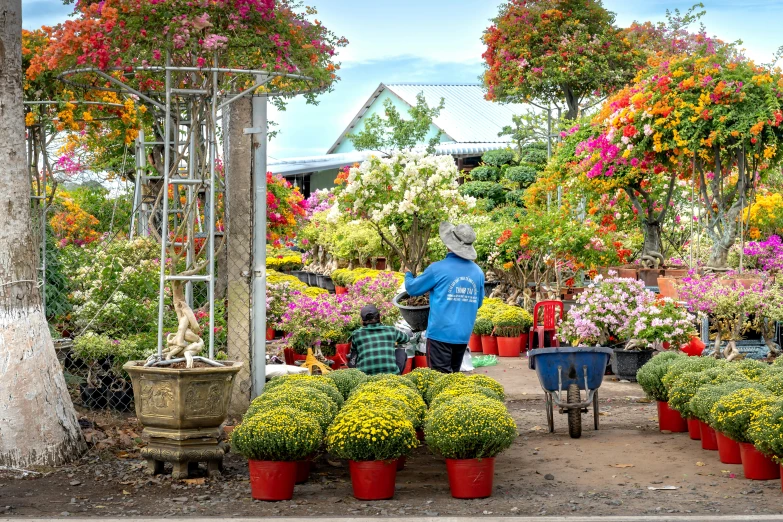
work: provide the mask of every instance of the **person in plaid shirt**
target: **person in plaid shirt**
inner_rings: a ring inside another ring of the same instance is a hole
[[[373,305],[365,305],[360,312],[363,326],[351,334],[351,351],[349,357],[349,366],[357,368],[368,375],[385,374],[400,374],[401,370],[397,363],[396,352],[396,345],[410,341],[408,335],[393,327],[380,324],[380,311]]]

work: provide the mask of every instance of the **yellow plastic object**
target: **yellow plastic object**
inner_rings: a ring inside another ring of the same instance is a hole
[[[312,348],[308,348],[306,358],[303,366],[306,367],[311,375],[317,375],[329,373],[332,370],[326,365],[317,360],[317,359],[313,353]]]

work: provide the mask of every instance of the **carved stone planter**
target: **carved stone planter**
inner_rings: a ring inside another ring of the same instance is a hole
[[[173,463],[173,479],[187,478],[189,472],[198,466],[198,462],[206,462],[210,476],[218,474],[222,468],[223,455],[229,450],[221,439],[222,431],[221,426],[227,416],[233,382],[243,363],[231,361],[220,361],[226,366],[186,369],[175,369],[163,367],[144,367],[144,361],[130,361],[123,367],[131,377],[135,399],[136,416],[144,426],[143,435],[149,438],[149,445],[141,450],[141,456],[147,460],[149,474],[162,473],[164,462]]]

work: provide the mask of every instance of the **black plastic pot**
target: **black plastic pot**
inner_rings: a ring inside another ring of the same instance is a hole
[[[82,403],[86,408],[97,410],[105,409],[107,405],[107,389],[104,387],[93,387],[86,383],[84,384],[80,384],[80,395]]]
[[[310,286],[318,286],[318,275],[314,273],[309,273],[308,271],[307,276],[307,284]]]
[[[612,365],[614,374],[621,380],[627,380],[632,382],[636,382],[636,374],[641,367],[652,358],[655,353],[653,350],[629,351],[621,349],[614,349],[615,356]]]
[[[309,279],[308,276],[308,272],[304,271],[296,271],[294,274],[300,281],[306,284],[308,284]]]
[[[401,316],[408,324],[413,332],[423,331],[427,329],[430,306],[409,306],[401,304],[400,300],[408,298],[409,296],[405,291],[395,296],[392,303],[399,308]]]
[[[330,276],[319,276],[319,280],[321,288],[328,290],[326,291],[335,292],[335,287],[334,282]]]
[[[133,408],[133,404],[134,396],[132,387],[128,387],[120,390],[108,390],[108,403],[109,407],[117,411],[124,412],[131,411]]]

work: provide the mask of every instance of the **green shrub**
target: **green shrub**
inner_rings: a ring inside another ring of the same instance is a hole
[[[518,434],[516,425],[503,403],[493,399],[470,395],[461,398],[457,398],[432,411],[428,418],[425,429],[426,441],[431,450],[446,458],[457,459],[493,458],[512,445]]]
[[[466,196],[470,196],[479,199],[486,199],[490,201],[495,205],[499,204],[505,201],[505,190],[499,183],[488,181],[470,181],[460,186],[458,190],[461,195]]]
[[[272,390],[261,394],[253,400],[243,418],[248,419],[260,411],[270,410],[278,406],[290,407],[298,411],[303,415],[314,418],[318,423],[322,430],[326,430],[337,414],[338,408],[330,398],[323,392],[315,388],[298,386],[290,383],[276,387]]]
[[[290,407],[278,407],[265,411],[261,411],[246,419],[231,432],[231,450],[251,460],[282,461],[296,461],[303,460],[311,456],[321,445],[323,441],[323,433],[316,420]]]
[[[762,377],[770,368],[770,364],[756,360],[746,358],[736,362],[728,363],[734,366],[737,371],[742,373],[752,381],[759,381]]]
[[[501,172],[499,168],[487,165],[483,165],[475,168],[469,172],[469,176],[472,181],[476,181],[495,182],[499,181]]]
[[[265,384],[265,392],[271,391],[278,386],[288,383],[295,386],[308,387],[312,387],[325,393],[337,405],[338,409],[342,407],[344,400],[341,392],[333,381],[324,376],[319,376],[301,375],[298,374],[294,375],[288,375],[275,378]]]
[[[656,355],[641,367],[637,373],[637,381],[649,398],[657,401],[668,402],[668,393],[661,380],[668,370],[671,365],[674,361],[686,356],[677,352],[663,352]]]
[[[535,182],[537,178],[537,171],[532,165],[519,165],[521,166],[509,167],[504,173],[504,178],[507,180],[518,184],[521,189],[526,188]]]
[[[430,368],[416,368],[411,372],[403,376],[405,378],[414,383],[416,389],[422,398],[426,397],[427,392],[432,384],[442,377],[444,374]]]
[[[532,164],[542,169],[546,165],[548,160],[547,155],[547,150],[545,142],[540,144],[537,143],[524,146],[520,158],[521,162]]]
[[[669,390],[669,405],[686,417],[691,417],[695,415],[690,409],[691,400],[702,386],[713,384],[720,384],[728,382],[744,382],[749,385],[750,382],[744,374],[737,372],[728,364],[706,369],[701,372],[688,372],[682,374],[674,380]]]
[[[769,407],[775,400],[764,387],[752,384],[747,387],[743,388],[721,397],[714,405],[710,413],[714,428],[735,441],[742,442],[751,442],[747,432],[751,423],[762,409]]]
[[[369,376],[366,382],[380,382],[394,386],[401,385],[407,387],[413,391],[418,392],[415,384],[408,379],[400,375],[392,374],[376,374],[378,375]]]
[[[509,149],[499,149],[485,152],[481,158],[483,163],[496,167],[501,167],[512,162],[514,159],[514,153]]]
[[[716,359],[709,357],[683,357],[676,360],[669,366],[667,371],[661,379],[662,383],[669,393],[672,382],[683,374],[693,372],[699,372],[715,366],[719,364]]]
[[[367,381],[368,376],[359,370],[350,368],[329,372],[324,376],[333,381],[341,393],[344,399],[347,399],[353,389]]]
[[[513,190],[506,193],[506,203],[511,206],[516,207],[523,208],[525,205],[525,190]]]
[[[783,368],[774,365],[770,367],[759,377],[758,382],[773,394],[779,397],[783,397]]]
[[[407,454],[418,446],[415,429],[412,423],[395,409],[380,407],[351,407],[339,413],[327,432],[327,446],[329,453],[338,458],[360,461],[395,460]]]

